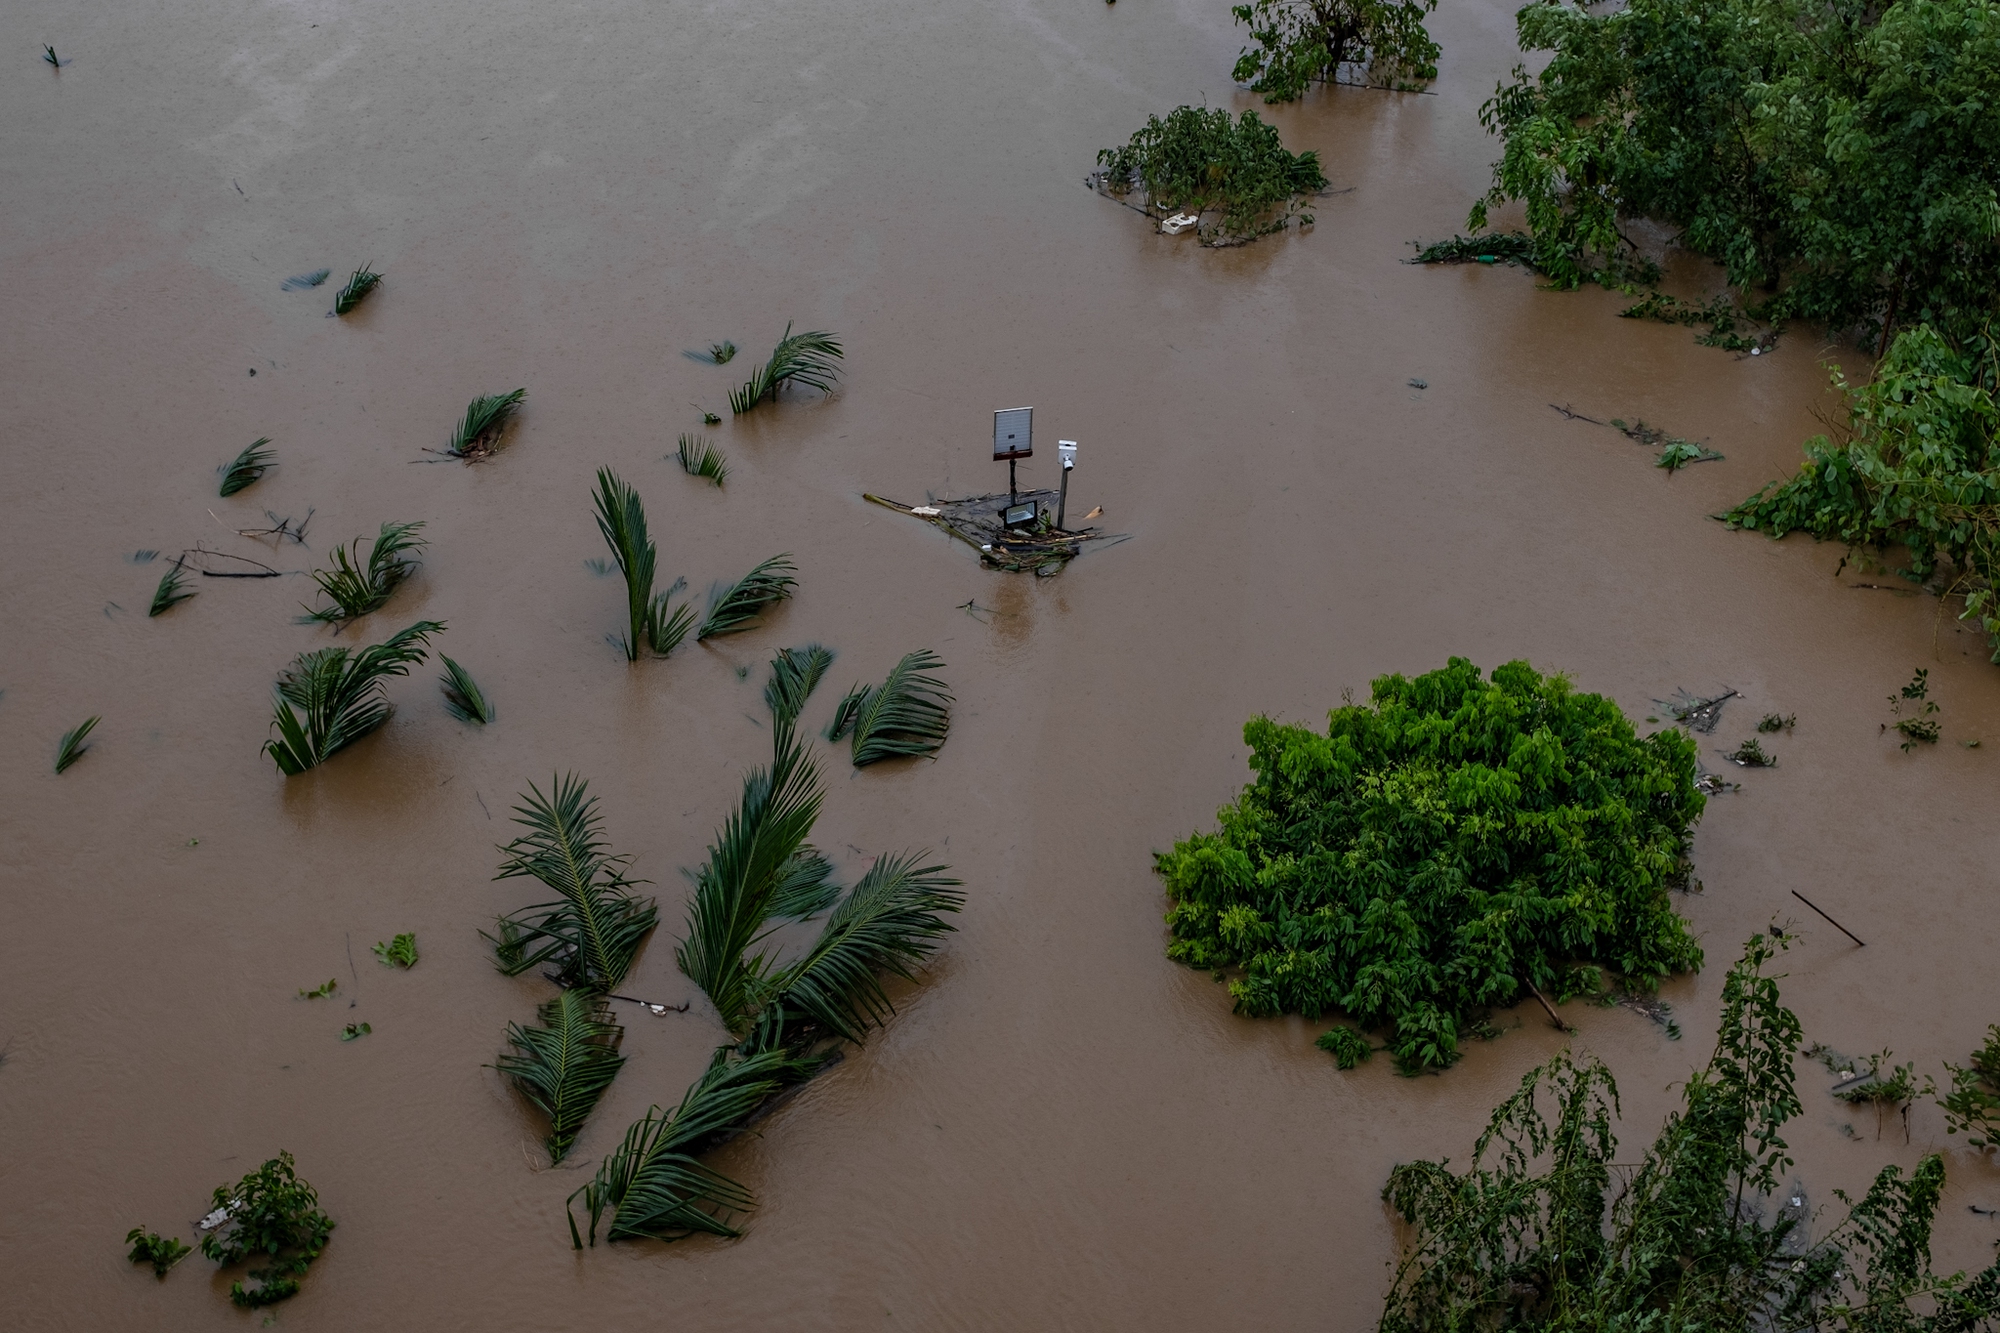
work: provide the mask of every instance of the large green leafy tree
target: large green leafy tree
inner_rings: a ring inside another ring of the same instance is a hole
[[[1505,141],[1492,188],[1473,210],[1473,226],[1484,227],[1489,206],[1523,203],[1534,235],[1536,264],[1562,284],[1630,275],[1635,251],[1621,225],[1646,216],[1679,227],[1679,243],[1722,262],[1733,286],[1760,289],[1770,315],[1803,317],[1837,327],[1935,321],[1957,336],[1973,334],[2000,308],[2000,2],[1986,0],[1635,0],[1612,14],[1593,14],[1566,0],[1537,0],[1518,13],[1519,46],[1551,57],[1537,74],[1521,68],[1482,110],[1482,120]]]
[[[1496,669],[1489,680],[1463,658],[1413,680],[1395,674],[1375,680],[1371,703],[1335,709],[1326,733],[1257,717],[1244,728],[1257,778],[1220,815],[1220,829],[1191,836],[1157,859],[1172,905],[1170,958],[1218,972],[1238,971],[1229,988],[1240,1010],[1254,1016],[1341,1011],[1365,1029],[1386,1028],[1391,1049],[1405,1068],[1448,1065],[1476,1011],[1527,999],[1530,986],[1563,992],[1586,985],[1590,966],[1610,967],[1640,986],[1700,964],[1701,952],[1669,901],[1668,886],[1685,871],[1689,827],[1702,811],[1693,741],[1674,729],[1640,739],[1614,703],[1516,661]]]

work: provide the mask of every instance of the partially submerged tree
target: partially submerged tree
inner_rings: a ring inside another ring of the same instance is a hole
[[[1233,120],[1226,110],[1181,106],[1164,118],[1151,117],[1126,145],[1098,152],[1099,173],[1093,178],[1101,190],[1152,218],[1157,226],[1183,214],[1192,218],[1200,242],[1212,246],[1241,244],[1284,228],[1327,183],[1315,152],[1288,153],[1274,128],[1250,110]],[[1129,202],[1136,191],[1141,202]]]
[[[1424,16],[1436,8],[1436,0],[1254,0],[1231,7],[1236,22],[1248,26],[1254,46],[1243,48],[1231,77],[1262,95],[1267,104],[1298,100],[1313,84],[1358,83],[1410,92],[1435,79],[1440,49],[1424,27]]]
[[[247,1271],[255,1287],[236,1280],[230,1288],[230,1300],[239,1307],[257,1308],[288,1299],[300,1290],[300,1280],[323,1251],[335,1224],[320,1207],[315,1189],[296,1175],[292,1155],[284,1151],[233,1186],[217,1186],[212,1198],[214,1229],[200,1244],[203,1254],[223,1267],[261,1260],[265,1266]]]
[[[443,622],[419,621],[378,644],[354,651],[340,645],[300,654],[280,676],[276,687],[273,726],[279,734],[264,745],[282,773],[291,777],[315,766],[384,725],[393,711],[382,684],[389,678],[406,675],[411,665],[426,660],[430,636],[445,629]]]
[[[1894,1166],[1883,1167],[1863,1199],[1833,1228],[1814,1241],[1801,1197],[1773,1198],[1791,1162],[1781,1130],[1801,1112],[1792,1071],[1801,1029],[1764,970],[1779,942],[1758,934],[1726,979],[1714,1056],[1686,1082],[1682,1103],[1638,1164],[1616,1162],[1617,1085],[1602,1062],[1565,1053],[1525,1075],[1518,1091],[1497,1109],[1463,1173],[1427,1160],[1396,1166],[1383,1195],[1412,1231],[1379,1325],[1382,1333],[1506,1328],[1541,1333],[1598,1333],[1603,1330],[1937,1333],[1991,1328],[2000,1311],[2000,1262],[1971,1278],[1930,1272],[1929,1242],[1944,1176],[1942,1158],[1927,1154],[1907,1178]]]
[[[1258,717],[1243,730],[1256,778],[1221,815],[1217,832],[1193,834],[1156,859],[1171,902],[1169,958],[1226,975],[1237,1010],[1253,1016],[1340,1011],[1364,1029],[1384,1029],[1399,1065],[1408,1070],[1449,1065],[1459,1057],[1459,1039],[1488,1009],[1516,1004],[1542,990],[1564,996],[1597,989],[1602,968],[1640,989],[1700,964],[1702,953],[1670,901],[1668,887],[1686,873],[1690,828],[1702,810],[1693,740],[1673,728],[1640,739],[1615,703],[1516,661],[1495,669],[1489,682],[1470,661],[1454,658],[1447,668],[1416,677],[1378,677],[1369,703],[1334,709],[1325,732]]]

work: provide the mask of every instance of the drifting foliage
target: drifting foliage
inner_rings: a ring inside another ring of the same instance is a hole
[[[1439,49],[1424,27],[1424,15],[1436,9],[1436,0],[1256,0],[1230,8],[1236,22],[1248,26],[1254,46],[1242,49],[1231,77],[1262,95],[1267,104],[1298,100],[1315,83],[1357,82],[1410,92],[1436,78]]]
[[[471,400],[444,451],[448,456],[471,461],[490,456],[498,447],[500,437],[509,421],[513,418],[525,396],[525,387],[501,395],[482,395]]]
[[[1518,1003],[1532,986],[1568,993],[1575,964],[1607,966],[1646,989],[1671,972],[1699,967],[1702,953],[1668,900],[1668,885],[1686,866],[1690,827],[1703,809],[1692,739],[1673,729],[1640,739],[1614,703],[1515,661],[1495,670],[1489,683],[1469,661],[1453,658],[1449,667],[1410,680],[1396,674],[1375,680],[1370,703],[1334,709],[1326,734],[1258,717],[1244,727],[1256,780],[1221,814],[1219,831],[1192,835],[1156,860],[1170,897],[1171,958],[1217,972],[1241,969],[1229,988],[1239,1011],[1255,1016],[1342,1011],[1363,1029],[1387,1028],[1390,1049],[1404,1069],[1450,1065],[1458,1057],[1458,1036],[1478,1010]]]
[[[427,540],[415,534],[426,525],[421,522],[383,523],[364,566],[359,559],[359,545],[363,538],[355,538],[348,548],[334,548],[332,569],[312,572],[312,578],[333,606],[317,609],[309,608],[301,623],[334,623],[352,620],[380,608],[403,582],[415,573],[420,564],[411,554],[427,546]]]
[[[1970,1147],[1989,1152],[2000,1148],[2000,1024],[1989,1027],[1985,1045],[1971,1056],[1969,1066],[1945,1065],[1952,1087],[1938,1101],[1946,1115],[1948,1134],[1967,1133]],[[1933,1084],[1929,1090],[1935,1095]]]
[[[781,389],[791,383],[801,384],[830,394],[840,373],[836,362],[844,358],[844,350],[835,335],[822,331],[814,331],[792,334],[790,322],[767,362],[758,368],[741,387],[730,392],[729,398],[733,414],[742,415],[764,401],[774,400]]]
[[[835,742],[852,730],[852,763],[859,768],[890,758],[928,756],[941,749],[949,729],[949,706],[955,699],[941,679],[928,673],[944,666],[943,660],[928,650],[917,650],[904,656],[879,688],[857,683],[840,702],[826,737]]]
[[[782,553],[760,563],[733,585],[718,584],[711,588],[708,612],[697,633],[697,641],[754,628],[763,609],[790,597],[798,582],[791,575],[796,569],[787,555]]]
[[[515,1051],[499,1055],[495,1068],[512,1080],[521,1093],[549,1119],[550,1131],[545,1141],[552,1165],[561,1163],[602,1094],[610,1085],[625,1059],[617,1050],[624,1029],[610,1019],[608,1007],[600,995],[581,990],[566,990],[538,1008],[539,1028],[526,1028],[510,1023],[506,1038]]]
[[[620,641],[629,661],[637,661],[642,637],[656,655],[666,656],[680,643],[693,624],[694,614],[690,605],[672,606],[672,599],[684,589],[684,580],[677,580],[666,592],[653,593],[658,552],[649,532],[644,505],[636,491],[608,468],[598,469],[598,490],[594,497],[597,523],[625,580],[628,596],[628,631]]]
[[[283,1152],[233,1186],[219,1185],[213,1193],[212,1207],[224,1220],[201,1244],[203,1254],[225,1268],[260,1256],[267,1260],[266,1267],[249,1269],[248,1277],[259,1285],[248,1288],[240,1280],[231,1285],[230,1298],[238,1307],[253,1308],[272,1304],[295,1295],[311,1263],[319,1257],[335,1224],[320,1208],[316,1190],[296,1176],[291,1154]]]
[[[1238,245],[1284,228],[1308,198],[1328,184],[1314,151],[1293,154],[1284,149],[1276,129],[1250,110],[1234,121],[1226,110],[1181,106],[1162,119],[1152,116],[1125,146],[1099,150],[1100,186],[1122,202],[1135,190],[1142,194],[1142,204],[1132,205],[1157,221],[1185,211],[1197,217],[1196,234],[1204,246]]]
[[[448,713],[459,720],[484,725],[492,722],[497,714],[476,682],[462,666],[448,656],[439,654],[446,671],[440,676],[440,686]]]
[[[175,561],[163,575],[158,584],[148,611],[149,618],[158,616],[180,603],[193,598],[198,593],[185,587],[184,556]]]
[[[1522,67],[1482,110],[1482,121],[1505,141],[1492,188],[1471,213],[1474,228],[1484,227],[1489,205],[1520,201],[1535,237],[1535,263],[1559,284],[1645,275],[1620,221],[1645,216],[1679,228],[1679,244],[1722,263],[1733,286],[1774,291],[1763,313],[1843,327],[1925,320],[1960,338],[1978,332],[2000,298],[2000,8],[1993,0],[1833,0],[1635,0],[1599,14],[1570,3],[1529,3],[1518,12],[1520,49],[1551,54],[1538,74]]]
[[[380,284],[383,276],[364,265],[354,271],[348,281],[336,296],[334,312],[338,317],[349,313]]]
[[[629,857],[611,855],[603,838],[596,798],[587,796],[587,783],[571,775],[557,775],[548,797],[531,785],[513,820],[529,831],[506,845],[498,879],[532,877],[557,893],[557,900],[525,906],[498,919],[498,936],[485,936],[495,945],[498,967],[508,976],[518,975],[546,962],[551,965],[551,980],[603,994],[620,985],[657,920],[655,901],[630,892],[636,882],[624,876]]]
[[[685,472],[690,475],[710,480],[718,488],[723,486],[728,470],[724,456],[710,439],[683,433],[678,437],[678,459]]]
[[[262,437],[243,449],[234,459],[217,469],[220,475],[219,496],[226,497],[234,495],[259,480],[275,463],[275,452],[267,447],[271,442],[268,437]]]
[[[1412,241],[1418,252],[1410,262],[1421,264],[1504,263],[1534,270],[1534,239],[1524,232],[1505,232],[1476,236],[1459,236],[1425,245]]]
[[[148,1263],[153,1267],[157,1278],[163,1281],[169,1271],[192,1252],[192,1248],[175,1237],[164,1237],[156,1232],[149,1233],[143,1228],[133,1228],[126,1236],[126,1242],[132,1247],[128,1255],[129,1261],[135,1264]]]
[[[59,775],[73,765],[90,747],[84,742],[100,721],[101,716],[93,715],[63,734],[60,738],[54,764],[54,771]]]
[[[273,725],[279,735],[264,745],[282,773],[291,777],[317,765],[384,725],[393,711],[383,687],[387,678],[407,675],[410,665],[425,661],[430,637],[446,628],[442,622],[419,621],[379,644],[353,652],[341,645],[300,654],[277,681]]]
[[[1925,580],[1936,578],[1966,595],[1964,618],[1975,619],[1991,637],[1994,661],[2000,662],[2000,605],[1993,594],[2000,577],[2000,412],[1993,397],[2000,384],[2000,350],[1989,344],[1980,353],[1954,344],[1935,328],[1923,326],[1898,334],[1869,382],[1856,386],[1836,368],[1832,383],[1847,396],[1847,439],[1837,444],[1823,434],[1805,443],[1805,465],[1788,481],[1770,484],[1723,516],[1731,526],[1765,531],[1778,538],[1798,529],[1820,539],[1873,547],[1902,546],[1908,551],[1910,573]]]
[[[389,941],[376,943],[371,950],[381,964],[407,970],[415,966],[419,959],[415,934],[406,932],[397,934]]]
[[[1378,1326],[1385,1333],[1440,1329],[1503,1328],[1544,1331],[1765,1329],[1932,1332],[1986,1328],[2000,1305],[2000,1263],[1971,1279],[1929,1272],[1929,1240],[1943,1179],[1942,1158],[1928,1154],[1907,1179],[1896,1166],[1883,1167],[1866,1196],[1818,1243],[1808,1242],[1800,1200],[1771,1209],[1772,1196],[1791,1163],[1781,1131],[1801,1110],[1792,1081],[1800,1027],[1764,970],[1779,942],[1760,934],[1728,975],[1714,1056],[1685,1085],[1682,1104],[1637,1166],[1615,1165],[1617,1086],[1604,1064],[1563,1054],[1527,1074],[1516,1093],[1496,1110],[1463,1175],[1437,1161],[1395,1167],[1383,1195],[1414,1232]]]

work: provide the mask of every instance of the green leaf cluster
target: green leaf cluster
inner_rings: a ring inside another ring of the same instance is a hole
[[[1100,150],[1097,156],[1104,188],[1121,199],[1135,189],[1144,193],[1144,211],[1157,218],[1184,211],[1198,216],[1197,235],[1207,245],[1239,244],[1284,228],[1306,199],[1327,185],[1316,152],[1289,153],[1281,142],[1277,129],[1248,109],[1236,120],[1225,110],[1181,106],[1162,119],[1154,115],[1124,146]]]
[[[793,334],[790,322],[767,361],[754,371],[749,380],[728,394],[733,414],[742,415],[766,400],[775,400],[779,391],[789,383],[801,384],[830,394],[840,374],[837,363],[844,358],[844,351],[837,337],[825,331],[810,331]],[[729,358],[717,356],[718,363]]]
[[[1868,382],[1856,385],[1835,368],[1832,385],[1847,396],[1846,438],[1838,443],[1823,434],[1805,443],[1803,467],[1792,478],[1770,484],[1723,515],[1728,524],[1781,537],[1794,530],[1852,545],[1906,547],[1910,573],[1922,580],[1943,573],[1954,590],[1968,594],[1964,617],[1975,619],[1992,638],[1995,662],[2000,662],[2000,607],[1993,590],[2000,581],[2000,412],[1994,400],[2000,381],[2000,349],[1988,342],[1978,349],[1954,342],[1933,326],[1921,325],[1898,334]]]
[[[388,678],[407,675],[410,665],[426,660],[430,636],[445,629],[443,622],[419,621],[378,644],[353,652],[341,645],[299,654],[277,680],[273,726],[279,734],[263,746],[283,774],[291,777],[319,764],[384,725],[392,712],[382,683]]]
[[[1455,657],[1447,668],[1409,679],[1397,674],[1375,680],[1370,704],[1336,708],[1325,733],[1259,716],[1244,727],[1256,779],[1219,815],[1220,829],[1186,838],[1156,860],[1170,897],[1171,959],[1236,975],[1229,988],[1239,1011],[1254,1016],[1341,1011],[1363,1029],[1385,1029],[1397,1063],[1406,1070],[1452,1064],[1462,1032],[1478,1011],[1523,1000],[1529,985],[1560,990],[1575,964],[1604,965],[1642,988],[1701,963],[1701,952],[1669,902],[1668,887],[1686,868],[1690,827],[1702,812],[1693,740],[1675,729],[1640,738],[1614,703],[1514,661],[1485,678],[1469,661]]]
[[[1482,121],[1505,141],[1491,190],[1472,212],[1473,226],[1484,227],[1488,206],[1520,201],[1536,240],[1536,265],[1562,285],[1632,275],[1635,250],[1621,231],[1622,219],[1646,216],[1679,228],[1678,243],[1720,262],[1737,288],[1764,287],[1770,317],[1803,317],[1835,328],[1928,321],[1961,338],[1977,331],[2000,307],[2000,2],[1982,0],[1633,0],[1607,12],[1560,0],[1537,0],[1518,11],[1521,50],[1549,56],[1535,73],[1523,65],[1482,109]]]
[[[370,554],[364,565],[359,556],[359,536],[346,548],[336,547],[332,553],[333,567],[310,575],[332,606],[316,609],[308,608],[303,623],[334,623],[352,620],[382,607],[398,586],[416,572],[420,562],[412,555],[429,543],[416,533],[426,524],[419,521],[402,523],[384,522],[371,544]]]
[[[628,629],[620,642],[629,661],[637,661],[642,640],[659,656],[669,655],[693,625],[694,613],[689,605],[673,606],[673,599],[685,588],[685,580],[677,580],[666,591],[654,594],[658,549],[650,536],[644,504],[635,489],[606,467],[597,472],[598,490],[593,497],[598,527],[611,550],[626,584],[628,595]]]
[[[1800,1026],[1763,969],[1783,941],[1759,934],[1727,977],[1714,1055],[1685,1085],[1682,1103],[1637,1165],[1616,1163],[1617,1084],[1603,1063],[1562,1054],[1526,1075],[1517,1091],[1495,1111],[1464,1173],[1430,1160],[1393,1169],[1383,1196],[1413,1231],[1378,1326],[1383,1333],[1500,1328],[1559,1333],[1768,1329],[1929,1333],[1986,1328],[2000,1307],[2000,1262],[1971,1278],[1931,1273],[1929,1244],[1944,1178],[1942,1158],[1926,1154],[1907,1178],[1897,1166],[1883,1167],[1864,1196],[1830,1232],[1810,1240],[1802,1197],[1772,1197],[1791,1163],[1780,1131],[1802,1110],[1792,1083]]]
[[[1989,1152],[2000,1148],[2000,1024],[1989,1027],[1984,1047],[1973,1053],[1967,1066],[1945,1064],[1952,1086],[1938,1101],[1946,1114],[1948,1134],[1967,1133],[1970,1147]]]
[[[220,1185],[213,1191],[212,1207],[224,1215],[218,1228],[202,1240],[202,1253],[224,1267],[261,1257],[267,1261],[264,1267],[250,1269],[247,1276],[259,1285],[247,1288],[240,1279],[231,1286],[230,1298],[238,1307],[256,1308],[295,1296],[310,1265],[321,1254],[335,1224],[319,1207],[317,1192],[295,1174],[293,1157],[283,1152],[232,1186]]]
[[[551,1129],[545,1141],[552,1165],[562,1162],[600,1097],[610,1085],[625,1060],[617,1050],[624,1030],[611,1019],[603,996],[585,989],[565,990],[538,1008],[539,1026],[531,1028],[509,1023],[506,1039],[515,1051],[501,1054],[495,1064],[547,1118]]]
[[[1357,82],[1411,92],[1436,78],[1440,49],[1424,27],[1424,15],[1435,10],[1437,0],[1254,0],[1230,8],[1236,22],[1248,26],[1253,45],[1243,48],[1231,76],[1262,96],[1267,104],[1298,100],[1314,83]],[[1355,71],[1343,80],[1343,69]]]
[[[889,758],[930,756],[943,747],[949,728],[949,706],[955,699],[941,679],[930,673],[944,666],[943,660],[930,650],[917,650],[903,656],[880,687],[857,683],[840,701],[826,737],[833,742],[852,732],[851,750],[854,767],[863,767]]]
[[[191,1248],[176,1237],[164,1237],[156,1232],[149,1233],[143,1228],[133,1228],[126,1236],[126,1242],[132,1246],[127,1258],[134,1264],[147,1263],[153,1267],[156,1277],[163,1281],[171,1269],[192,1252]]]

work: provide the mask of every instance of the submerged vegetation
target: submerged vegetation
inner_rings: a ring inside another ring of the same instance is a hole
[[[439,680],[447,711],[458,720],[484,725],[492,722],[497,714],[477,683],[463,667],[450,657],[441,653],[440,660],[445,668]]]
[[[233,1186],[217,1186],[211,1200],[218,1226],[201,1243],[203,1254],[223,1267],[261,1259],[266,1266],[249,1270],[248,1278],[259,1285],[247,1288],[241,1279],[230,1286],[230,1300],[239,1307],[256,1308],[286,1299],[298,1293],[301,1279],[323,1251],[335,1224],[320,1208],[316,1191],[296,1175],[292,1155],[284,1151]]]
[[[670,1240],[696,1233],[735,1236],[734,1218],[754,1206],[750,1190],[701,1163],[700,1153],[737,1133],[780,1091],[809,1077],[837,1057],[840,1042],[860,1042],[894,1012],[882,984],[888,975],[911,979],[951,927],[943,918],[963,903],[956,882],[916,856],[882,854],[844,894],[831,880],[832,867],[808,842],[823,800],[820,773],[794,723],[832,655],[813,645],[779,653],[766,694],[774,725],[772,762],[745,775],[741,798],[693,875],[695,889],[675,961],[708,996],[731,1037],[671,1112],[652,1107],[577,1194],[589,1216],[588,1240],[647,1237]],[[778,925],[831,908],[818,937],[787,961],[770,938]],[[572,1214],[572,1243],[585,1244]]]
[[[185,555],[176,559],[163,574],[157,586],[148,611],[149,618],[158,616],[180,603],[193,598],[198,593],[185,587]]]
[[[1969,1147],[1990,1153],[2000,1148],[2000,1024],[1989,1027],[1984,1045],[1972,1054],[1967,1066],[1945,1064],[1951,1087],[1938,1101],[1946,1116],[1948,1135],[1967,1134]]]
[[[471,400],[444,451],[447,456],[471,462],[489,457],[497,450],[501,436],[525,397],[525,387],[504,394],[479,396]]]
[[[1123,203],[1136,190],[1142,203],[1132,205],[1161,227],[1193,225],[1202,244],[1212,246],[1241,244],[1284,228],[1327,183],[1315,152],[1288,153],[1275,128],[1250,110],[1233,120],[1226,110],[1181,106],[1163,120],[1155,115],[1124,146],[1100,150],[1094,184]],[[1182,216],[1193,218],[1192,224],[1174,224]]]
[[[192,1248],[175,1237],[164,1237],[156,1232],[148,1232],[143,1228],[134,1228],[126,1235],[125,1242],[132,1247],[128,1255],[129,1261],[135,1264],[146,1263],[153,1267],[156,1277],[163,1281],[171,1269],[192,1252]]]
[[[843,348],[835,335],[820,330],[793,334],[789,323],[766,363],[760,366],[742,386],[730,392],[729,399],[733,414],[743,415],[762,402],[775,399],[782,388],[794,382],[831,394],[840,370],[835,363],[844,357]]]
[[[426,525],[420,521],[400,523],[383,522],[365,564],[360,561],[359,546],[363,538],[357,537],[347,548],[336,547],[332,553],[333,568],[313,572],[311,576],[332,606],[315,609],[307,607],[303,622],[341,623],[372,613],[386,603],[394,591],[418,569],[420,563],[413,555],[429,543],[416,533]]]
[[[1602,1062],[1565,1053],[1525,1075],[1517,1092],[1496,1109],[1464,1173],[1430,1160],[1399,1165],[1391,1174],[1383,1195],[1413,1232],[1380,1321],[1382,1333],[1448,1329],[1599,1330],[1824,1329],[1864,1333],[1965,1331],[1986,1327],[2000,1305],[2000,1262],[1973,1277],[1931,1273],[1929,1247],[1944,1177],[1942,1157],[1926,1154],[1910,1174],[1885,1166],[1838,1224],[1814,1238],[1801,1193],[1778,1194],[1791,1161],[1781,1132],[1802,1110],[1793,1085],[1800,1023],[1780,1002],[1777,980],[1763,972],[1780,942],[1759,934],[1727,977],[1714,1054],[1685,1084],[1681,1104],[1638,1164],[1616,1162],[1617,1084]]]
[[[101,716],[93,715],[63,734],[59,741],[53,769],[58,774],[63,773],[79,759],[90,747],[84,742],[100,721]]]
[[[349,280],[336,295],[334,310],[335,315],[344,316],[356,308],[381,282],[382,275],[364,265],[353,272]]]
[[[928,756],[942,748],[949,728],[949,705],[955,700],[943,681],[930,673],[944,666],[943,660],[928,650],[917,650],[902,657],[881,686],[856,685],[840,700],[826,738],[835,742],[852,731],[852,763],[859,768],[890,758]]]
[[[219,496],[229,497],[245,489],[260,479],[275,463],[275,452],[268,447],[271,442],[269,437],[261,437],[241,451],[236,457],[218,469],[220,475]]]
[[[791,597],[797,582],[791,575],[796,568],[785,553],[762,561],[740,580],[730,585],[717,584],[711,589],[708,610],[697,633],[697,640],[740,632],[754,627],[764,609]]]
[[[617,1051],[624,1030],[611,1019],[603,997],[591,989],[567,989],[539,1007],[537,1028],[509,1024],[506,1041],[515,1049],[499,1056],[495,1067],[515,1084],[525,1098],[546,1116],[551,1129],[545,1141],[552,1165],[562,1162],[594,1106],[615,1077],[625,1058]]]
[[[723,485],[727,475],[727,466],[723,455],[712,440],[683,433],[678,438],[678,459],[684,471],[690,475],[709,480],[719,488]]]
[[[1413,91],[1437,77],[1438,47],[1424,27],[1424,15],[1436,9],[1436,0],[1256,0],[1230,8],[1236,23],[1248,26],[1254,46],[1243,48],[1231,76],[1271,103],[1296,101],[1315,83],[1357,82],[1402,91]]]
[[[606,467],[597,472],[598,489],[594,498],[597,524],[623,576],[628,593],[628,628],[620,643],[629,662],[638,660],[642,640],[659,656],[669,655],[693,625],[694,612],[687,603],[675,608],[671,601],[686,585],[680,580],[663,592],[654,594],[658,550],[649,533],[644,505],[636,491]]]
[[[1253,1016],[1342,1012],[1364,1030],[1383,1028],[1400,1068],[1448,1066],[1459,1057],[1459,1039],[1482,1010],[1512,1005],[1543,989],[1563,996],[1596,989],[1601,967],[1646,990],[1671,973],[1699,967],[1702,955],[1667,891],[1686,870],[1690,828],[1703,809],[1693,740],[1672,728],[1640,739],[1615,704],[1516,662],[1495,669],[1489,682],[1471,662],[1455,658],[1447,668],[1414,678],[1387,675],[1374,681],[1370,703],[1334,709],[1326,733],[1256,717],[1244,729],[1256,778],[1221,815],[1219,831],[1192,835],[1156,860],[1172,904],[1170,958],[1225,975],[1238,1010]]]
[[[389,942],[378,941],[370,950],[381,964],[406,970],[415,966],[419,959],[414,933],[405,932],[395,935]]]
[[[387,678],[406,675],[411,665],[426,660],[430,637],[446,628],[440,621],[419,621],[381,643],[355,651],[339,645],[300,654],[277,680],[273,726],[279,734],[263,746],[283,774],[291,777],[319,764],[386,724],[393,711],[383,687]]]

